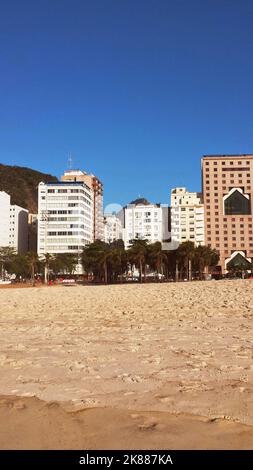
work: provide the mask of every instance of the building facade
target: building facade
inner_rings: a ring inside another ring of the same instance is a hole
[[[11,200],[10,195],[5,192],[0,192],[0,221],[1,219],[0,228],[0,247],[10,247],[14,249],[17,253],[25,253],[28,249],[28,210],[16,205],[11,205]]]
[[[67,170],[61,178],[61,181],[66,182],[68,181],[83,182],[88,186],[89,186],[93,193],[93,240],[104,240],[104,227],[103,204],[103,185],[101,181],[97,177],[92,174],[87,174],[86,172],[79,170]]]
[[[9,246],[13,248],[16,252],[21,254],[28,251],[28,210],[25,209],[17,205],[10,205],[10,216],[9,239]]]
[[[220,256],[219,268],[223,274],[232,266],[238,264],[244,264],[246,269],[250,269],[250,264],[253,257],[253,221],[252,206],[253,188],[252,184],[253,172],[253,155],[216,155],[204,156],[202,159],[202,176],[203,192],[205,212],[205,244],[217,250]]]
[[[188,190],[184,187],[179,188],[175,188],[171,190],[171,242],[178,246],[181,243],[187,241],[192,241],[196,246],[200,245],[204,245],[205,241],[204,230],[204,205],[202,201],[202,195],[199,193],[186,191]]]
[[[170,239],[169,226],[169,211],[167,205],[157,204],[152,204],[144,199],[134,201],[125,207],[119,212],[118,217],[120,218],[123,228],[123,240],[125,244],[125,248],[130,248],[132,239],[145,239],[149,243],[153,243],[158,241],[162,243],[167,241]]]
[[[1,219],[0,228],[0,247],[8,247],[9,245],[10,223],[10,195],[3,191],[0,191],[0,221]]]
[[[123,238],[122,224],[120,220],[116,215],[117,214],[105,214],[104,219],[104,239],[106,243],[111,243],[117,240],[122,240]]]
[[[38,190],[38,254],[41,255],[48,253],[54,254],[61,253],[74,253],[78,255],[79,260],[76,272],[81,273],[82,269],[80,257],[84,247],[93,241],[93,191],[83,182],[76,182],[66,182],[40,183]]]

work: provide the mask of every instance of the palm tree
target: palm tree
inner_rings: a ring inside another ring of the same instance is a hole
[[[73,253],[58,253],[51,257],[49,260],[52,270],[56,273],[62,273],[64,272],[68,274],[73,274],[75,270],[78,263],[78,258],[77,254]]]
[[[103,268],[104,278],[104,283],[107,284],[108,282],[108,261],[109,261],[112,254],[110,248],[108,247],[101,248],[102,249],[98,252],[99,260],[99,265]]]
[[[219,255],[216,250],[211,248],[207,246],[199,246],[195,248],[194,260],[194,264],[197,269],[198,269],[200,276],[201,277],[202,277],[208,267],[213,267],[217,265],[219,260]]]
[[[35,286],[35,271],[38,267],[39,263],[39,259],[37,253],[33,252],[28,252],[26,255],[31,275],[32,285]]]
[[[164,268],[166,265],[168,260],[166,251],[162,250],[162,246],[161,242],[156,242],[147,246],[148,258],[148,264],[155,269],[159,278],[159,274],[164,274]]]
[[[193,242],[189,241],[184,241],[186,242],[181,243],[178,248],[177,251],[177,256],[181,265],[181,277],[183,269],[186,269],[187,275],[187,279],[191,281],[192,275],[192,261],[194,257],[195,250],[195,246]]]
[[[48,282],[48,273],[50,265],[54,258],[54,256],[52,254],[48,253],[46,253],[43,258],[44,268],[44,282],[47,286]]]
[[[0,247],[0,256],[1,272],[1,276],[4,281],[5,279],[5,273],[7,265],[12,262],[15,257],[16,253],[15,249],[11,247],[6,246],[4,247]]]
[[[120,276],[121,283],[123,279],[123,275],[127,268],[127,255],[125,249],[121,246],[113,248],[110,244],[111,252],[110,261],[109,266],[110,264],[111,272],[112,276],[116,279]]]
[[[144,270],[144,280],[146,280],[146,266],[148,250],[147,240],[136,239],[132,241],[132,245],[128,250],[128,256],[130,261],[135,264],[139,267],[140,278],[140,282],[142,282],[142,278],[143,268]]]
[[[82,254],[82,263],[85,270],[94,274],[98,276],[99,280],[102,276],[106,285],[108,282],[108,266],[112,253],[109,244],[99,240],[96,240],[95,242],[85,247]]]

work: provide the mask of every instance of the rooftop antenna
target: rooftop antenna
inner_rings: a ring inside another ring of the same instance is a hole
[[[68,155],[68,170],[72,170],[72,166],[73,162],[72,154],[70,152]]]

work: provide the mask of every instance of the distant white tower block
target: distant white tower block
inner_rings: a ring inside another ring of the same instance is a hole
[[[105,214],[104,217],[104,231],[105,229],[104,239],[106,243],[111,243],[117,240],[123,239],[123,233],[121,221],[119,219],[116,215],[117,214]]]
[[[76,272],[82,274],[81,255],[84,247],[93,242],[93,223],[94,219],[93,214],[93,192],[89,186],[83,182],[71,181],[66,182],[40,183],[38,190],[38,254],[41,255],[48,253],[54,254],[61,253],[70,253],[77,254],[79,260]]]
[[[123,238],[126,248],[131,247],[131,241],[135,239],[140,239],[147,240],[148,243],[161,242],[161,243],[166,242],[170,239],[169,224],[169,210],[167,204],[150,204],[146,199],[140,198],[124,207],[118,214],[123,226]]]
[[[190,192],[184,187],[176,188],[171,190],[171,240],[173,244],[177,243],[179,244],[186,241],[192,241],[196,246],[200,245],[204,245],[205,240],[204,229],[204,205],[202,202],[202,196],[200,193]]]

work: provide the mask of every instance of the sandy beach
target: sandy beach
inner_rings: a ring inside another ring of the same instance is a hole
[[[253,448],[253,365],[252,360],[253,280],[164,284],[96,286],[18,289],[0,289],[0,364],[1,368],[0,391],[0,448],[92,448],[96,449],[117,448],[186,448]],[[34,418],[37,423],[34,431]]]

